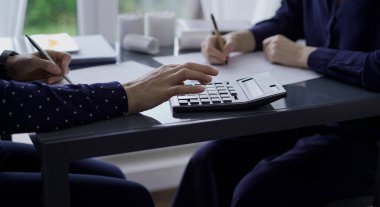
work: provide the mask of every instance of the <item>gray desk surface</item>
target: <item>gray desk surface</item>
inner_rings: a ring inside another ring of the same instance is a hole
[[[140,114],[131,115],[86,125],[53,132],[37,134],[32,140],[41,153],[44,179],[45,206],[64,207],[69,206],[68,174],[67,163],[71,160],[157,148],[218,139],[222,139],[307,126],[339,121],[350,120],[380,115],[380,94],[370,92],[326,78],[320,78],[312,80],[285,86],[288,96],[267,106],[253,110],[197,113],[186,113],[173,115],[167,102],[155,108]],[[149,56],[122,51],[122,61],[133,60],[155,67],[160,65]],[[165,55],[173,50],[169,49],[158,55]]]

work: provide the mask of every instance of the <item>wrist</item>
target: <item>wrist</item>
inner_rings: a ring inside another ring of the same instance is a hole
[[[298,67],[304,68],[308,68],[308,61],[310,54],[316,50],[318,48],[314,47],[310,47],[306,46],[301,48],[300,53],[299,65]]]
[[[255,48],[255,39],[253,34],[249,31],[236,31],[238,32],[233,32],[229,33],[224,37],[232,42],[234,42],[234,47],[235,45],[234,51],[237,52],[250,52],[254,50]]]
[[[132,114],[137,112],[135,101],[134,93],[133,91],[133,87],[132,85],[124,84],[123,86],[127,95],[128,99],[128,114]]]

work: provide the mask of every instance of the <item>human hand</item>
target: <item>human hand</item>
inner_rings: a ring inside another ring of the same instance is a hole
[[[253,51],[255,47],[255,40],[253,34],[249,31],[240,31],[236,32],[229,33],[223,37],[225,44],[223,51],[219,48],[219,45],[217,39],[215,35],[207,37],[202,43],[201,48],[202,46],[202,54],[207,60],[211,64],[223,64],[226,60],[231,52],[244,52]]]
[[[318,48],[305,46],[296,43],[292,41],[284,36],[280,35],[276,35],[263,40],[263,49],[265,53],[267,59],[272,63],[301,68],[308,68],[307,62],[310,54]]]
[[[46,51],[51,57],[55,62],[56,64],[52,63],[48,60],[44,59],[38,52],[33,54],[27,54],[12,56],[8,57],[6,69],[7,75],[14,80],[19,81],[25,81],[42,80],[46,79],[49,84],[61,81],[63,78],[62,74],[68,74],[69,70],[68,66],[71,60],[70,54],[54,51]]]
[[[169,99],[171,96],[182,94],[192,94],[204,92],[204,86],[184,86],[183,81],[188,80],[197,80],[203,84],[209,83],[212,79],[209,75],[214,76],[218,74],[218,71],[214,68],[206,65],[202,65],[194,63],[188,63],[181,65],[165,65],[138,79],[124,85],[128,98],[128,113],[137,113],[154,107]]]

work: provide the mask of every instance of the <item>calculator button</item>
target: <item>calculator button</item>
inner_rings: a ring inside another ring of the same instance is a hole
[[[188,105],[188,101],[186,100],[180,100],[178,101],[181,106],[184,105]]]
[[[226,90],[219,90],[219,94],[228,94],[228,91]]]
[[[235,90],[231,90],[230,92],[232,96],[237,96],[237,92]]]
[[[218,94],[217,91],[213,90],[209,90],[211,91],[208,91],[210,95],[217,95]]]
[[[201,103],[204,104],[210,104],[210,99],[201,99]]]
[[[198,105],[199,103],[200,102],[196,99],[191,99],[190,102],[191,105]]]
[[[208,95],[202,95],[204,94],[198,96],[200,97],[198,98],[203,99],[207,99],[208,97]]]
[[[178,99],[181,100],[187,100],[191,98],[188,96],[178,96]]]
[[[230,95],[226,94],[221,94],[221,98],[230,98]]]
[[[271,85],[270,87],[273,92],[275,92],[279,90],[277,86],[275,85]]]
[[[222,98],[223,102],[230,103],[228,102],[232,102],[233,101],[229,98]]]
[[[214,103],[221,103],[221,100],[219,99],[213,98],[210,100]]]
[[[210,95],[210,98],[219,98],[219,95]]]

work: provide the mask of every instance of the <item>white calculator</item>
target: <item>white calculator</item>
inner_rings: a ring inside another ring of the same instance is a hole
[[[286,92],[282,85],[281,85],[274,79],[270,73],[266,72],[264,73],[254,74],[253,76],[231,81],[217,81],[204,85],[205,91],[199,94],[189,94],[174,96],[170,99],[170,102],[173,112],[188,112],[203,111],[244,109],[253,108],[265,105],[282,98],[286,96]],[[187,84],[190,85],[202,85],[200,84]]]

